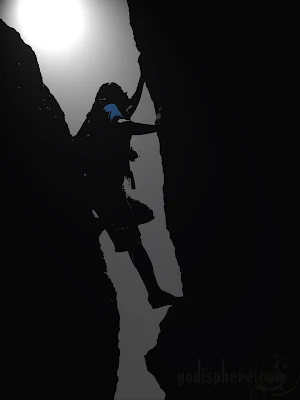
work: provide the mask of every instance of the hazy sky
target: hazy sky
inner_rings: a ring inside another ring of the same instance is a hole
[[[62,52],[50,51],[41,41],[40,35],[34,35],[30,38],[19,20],[17,11],[20,1],[34,2],[38,8],[42,1],[52,5],[63,0],[0,0],[1,19],[20,33],[24,41],[32,47],[37,56],[44,82],[55,97],[63,110],[72,135],[77,133],[93,103],[96,94],[101,84],[110,81],[118,82],[130,97],[135,91],[140,75],[140,69],[137,61],[139,54],[136,48],[130,24],[127,4],[126,0],[79,0],[84,18],[82,34],[73,47],[67,49]],[[155,344],[160,330],[159,325],[167,311],[168,306],[158,310],[153,310],[147,301],[147,294],[140,277],[134,268],[127,253],[115,253],[112,242],[105,231],[100,238],[101,247],[104,253],[109,275],[117,291],[120,322],[119,344],[120,348],[120,364],[118,372],[119,381],[115,399],[133,398],[144,399],[164,399],[164,393],[152,375],[147,371],[144,356]],[[154,212],[155,220],[140,227],[143,243],[153,263],[154,270],[161,288],[176,295],[182,295],[181,278],[172,243],[165,225],[163,194],[163,173],[157,133],[147,135],[132,137],[131,144],[141,157],[130,165],[135,178],[137,189],[133,191],[127,187],[127,191],[131,196],[140,200],[149,206]],[[145,86],[140,103],[132,119],[143,123],[155,123],[155,110],[148,91]],[[59,31],[57,24],[48,19],[50,30]],[[35,18],[32,11],[29,18]]]
[[[28,37],[26,30],[18,18],[18,7],[22,1],[33,2],[38,0],[0,0],[0,8],[1,18],[10,26],[16,29],[21,35],[24,41],[31,46],[36,53],[44,81],[61,106],[65,114],[71,133],[76,134],[92,104],[97,91],[102,83],[114,81],[120,84],[124,90],[128,92],[129,96],[133,94],[139,79],[140,71],[137,61],[139,53],[136,48],[131,28],[128,22],[129,14],[126,0],[78,0],[82,8],[83,22],[83,30],[80,38],[73,47],[57,54],[50,51],[45,47],[39,46],[37,42],[37,35],[33,38]],[[153,122],[154,112],[153,105],[149,97],[148,93],[144,94],[139,109],[134,117],[139,117],[139,122]],[[56,25],[54,12],[52,24],[51,17],[49,21],[55,30]],[[68,30],[68,20],[64,29]],[[32,14],[33,22],[36,17]],[[52,0],[53,5],[57,0]]]

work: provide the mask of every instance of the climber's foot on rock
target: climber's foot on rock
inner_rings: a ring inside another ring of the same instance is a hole
[[[148,299],[148,300],[150,304],[154,309],[169,305],[174,305],[178,303],[180,301],[181,297],[177,297],[162,290],[155,292],[149,294]]]

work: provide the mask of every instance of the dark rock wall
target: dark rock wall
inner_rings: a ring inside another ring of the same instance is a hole
[[[233,91],[237,90],[237,83],[228,84],[235,75],[235,80],[239,79],[227,64],[230,59],[231,67],[237,57],[231,60],[230,55],[234,51],[232,42],[226,54],[221,44],[204,29],[209,25],[207,20],[205,27],[200,24],[208,17],[188,18],[186,11],[179,9],[159,7],[156,3],[137,6],[134,1],[130,9],[131,21],[137,45],[142,54],[140,64],[152,97],[157,107],[162,103],[164,107],[163,128],[159,136],[165,179],[164,191],[167,222],[181,264],[189,265],[182,269],[185,288],[192,284],[191,290],[197,289],[199,296],[205,290],[216,292],[221,296],[227,291],[225,302],[229,301],[230,293],[234,297],[241,288],[243,280],[242,276],[237,276],[243,263],[243,275],[247,276],[255,248],[255,194],[244,147],[236,123],[231,116]],[[197,273],[201,268],[204,286],[200,291],[201,282],[185,279],[187,274]],[[214,31],[218,22],[213,20],[209,30]],[[249,126],[243,126],[243,131],[248,131]],[[244,101],[240,95],[238,103]],[[224,94],[224,85],[228,91]],[[220,53],[220,47],[224,54]]]
[[[116,302],[116,294],[106,273],[106,267],[96,234],[93,216],[85,208],[76,176],[77,166],[70,133],[60,106],[43,82],[36,57],[32,49],[23,42],[19,34],[0,20],[1,90],[1,158],[2,162],[1,189],[2,266],[5,316],[4,321],[5,347],[8,352],[6,370],[12,380],[9,384],[13,391],[30,394],[40,399],[46,394],[77,395],[90,398],[94,393],[112,400],[116,389],[119,352],[118,345],[119,318]]]
[[[236,393],[240,399],[250,391],[252,385],[226,385],[220,386],[192,384],[179,387],[176,376],[178,371],[197,371],[197,358],[202,358],[211,372],[220,370],[221,358],[226,357],[227,367],[234,371],[248,371],[261,358],[273,351],[283,351],[288,343],[278,338],[288,335],[277,317],[284,312],[281,275],[279,268],[279,235],[280,203],[278,189],[280,170],[278,159],[281,144],[275,133],[278,129],[272,108],[279,95],[276,62],[280,48],[275,22],[270,16],[267,7],[254,8],[243,5],[214,5],[184,3],[140,2],[128,0],[130,19],[137,47],[141,53],[140,66],[156,108],[164,107],[162,126],[159,136],[164,173],[164,194],[167,225],[174,244],[181,271],[186,301],[181,308],[172,307],[163,322],[158,344],[146,357],[148,367],[168,394],[167,399],[193,398],[194,393]]]

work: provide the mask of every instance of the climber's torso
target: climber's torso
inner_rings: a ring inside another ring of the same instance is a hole
[[[129,161],[130,153],[130,141],[132,135],[118,129],[119,128],[118,119],[125,119],[115,104],[109,103],[103,107],[104,113],[91,123],[91,133],[86,138],[89,156],[88,161],[89,167],[87,172],[92,179],[100,179],[104,183],[109,183],[114,182],[122,185],[125,177],[130,171]]]

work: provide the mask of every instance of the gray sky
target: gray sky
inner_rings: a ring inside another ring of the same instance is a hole
[[[126,0],[80,0],[86,16],[84,34],[79,42],[71,49],[62,53],[54,53],[36,44],[40,36],[33,36],[30,41],[17,17],[16,8],[20,0],[0,0],[1,19],[20,33],[24,41],[32,47],[37,56],[44,82],[55,97],[63,110],[72,135],[77,133],[91,107],[100,85],[109,81],[118,82],[130,97],[135,91],[140,75],[140,70],[137,61],[139,54],[136,48],[130,24],[127,4]],[[118,296],[118,305],[121,321],[119,337],[120,352],[119,381],[115,399],[133,398],[144,399],[152,398],[162,400],[165,396],[158,384],[146,368],[144,356],[155,344],[160,330],[159,325],[167,312],[168,306],[158,310],[152,310],[147,300],[147,294],[140,277],[131,262],[127,253],[115,253],[108,235],[105,231],[99,238],[108,268],[108,274],[116,289]],[[148,205],[154,212],[155,220],[140,227],[143,243],[152,262],[158,282],[162,289],[177,295],[182,295],[181,278],[173,246],[165,226],[163,195],[163,173],[157,133],[147,135],[132,137],[131,144],[140,156],[131,166],[138,189],[132,190],[127,187],[127,193]],[[147,123],[155,123],[155,109],[145,86],[141,101],[131,120]],[[45,0],[26,0],[30,1],[47,1]],[[53,3],[58,0],[46,0]]]

